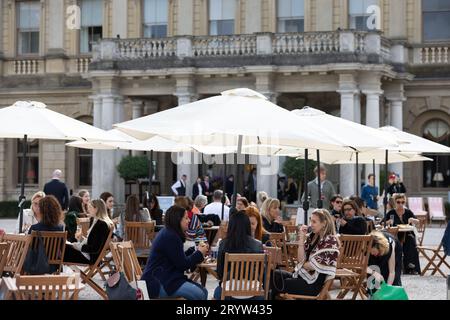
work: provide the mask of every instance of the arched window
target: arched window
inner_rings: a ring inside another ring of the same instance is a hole
[[[434,162],[424,162],[423,181],[423,186],[431,188],[446,188],[450,186],[450,156],[446,155],[441,155],[425,154],[425,156],[432,158]],[[433,119],[425,124],[423,131],[423,137],[446,146],[450,146],[450,128],[449,124],[442,120],[438,119]]]

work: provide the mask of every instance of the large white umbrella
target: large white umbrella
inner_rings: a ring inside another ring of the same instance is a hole
[[[123,139],[112,135],[103,130],[48,109],[44,103],[33,101],[18,101],[11,106],[0,109],[0,138],[15,138],[24,139],[23,154],[23,164],[21,168],[21,175],[22,179],[21,186],[21,194],[19,198],[20,214],[19,232],[22,232],[23,206],[25,200],[24,191],[25,176],[27,161],[26,162],[27,142],[28,139],[74,140],[104,140],[123,141]]]

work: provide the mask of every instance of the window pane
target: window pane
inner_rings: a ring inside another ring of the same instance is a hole
[[[209,19],[212,20],[229,20],[234,19],[235,15],[236,5],[236,0],[210,0],[209,3]]]
[[[209,34],[212,35],[218,35],[218,21],[216,20],[211,20],[210,23],[210,30]]]
[[[379,1],[377,0],[349,0],[349,14],[353,15],[357,14],[358,15],[366,14],[367,12],[367,8],[372,5],[379,5]]]
[[[367,22],[368,16],[351,16],[350,19],[350,29],[354,29],[363,31],[367,31],[368,30],[367,26]]]
[[[277,17],[283,18],[296,17],[304,17],[304,0],[278,0],[277,3]]]
[[[40,25],[40,1],[34,1],[32,2],[18,2],[19,8],[19,14],[18,29],[39,29]]]
[[[92,150],[83,149],[79,149],[79,156],[78,154],[79,160],[78,159],[79,167],[79,178],[78,185],[81,186],[88,186],[92,185]]]
[[[435,11],[450,10],[450,0],[423,0],[422,3],[423,11]]]
[[[168,18],[168,4],[167,0],[144,0],[144,24],[167,24]]]
[[[234,20],[219,20],[215,21],[210,21],[210,35],[230,35],[234,33]]]
[[[151,37],[154,38],[162,38],[167,36],[167,25],[154,25],[152,26],[151,27]]]
[[[302,19],[284,19],[278,21],[278,32],[304,32],[304,20]]]
[[[221,20],[222,18],[222,0],[210,0],[209,3],[209,19],[212,20]]]
[[[92,52],[92,45],[100,39],[102,38],[102,27],[100,26],[95,26],[91,27],[82,27],[80,31],[80,52],[83,53],[87,53]]]
[[[35,139],[36,140],[28,141],[27,158],[27,166],[25,174],[25,184],[38,184],[39,172],[39,140]],[[18,179],[17,180],[18,184],[20,184],[22,180],[21,172],[22,168],[23,160],[22,156],[23,144],[23,139],[17,139],[17,158],[18,168],[17,175]]]
[[[450,39],[450,12],[435,12],[431,13],[423,13],[423,22],[424,30],[423,32],[424,36],[424,40],[446,40]]]
[[[90,26],[102,26],[103,20],[103,0],[82,0],[81,5],[81,26],[85,27]]]
[[[30,32],[30,53],[39,53],[39,32]]]

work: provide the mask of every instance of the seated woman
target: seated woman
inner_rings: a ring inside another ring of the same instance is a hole
[[[146,281],[148,293],[151,298],[182,297],[189,300],[206,300],[208,292],[205,288],[198,284],[191,281],[185,276],[184,272],[189,269],[193,269],[200,263],[204,261],[204,257],[208,251],[208,246],[205,244],[199,246],[197,251],[188,256],[184,253],[183,244],[186,238],[185,234],[189,225],[189,219],[186,211],[184,208],[174,205],[167,210],[165,217],[165,227],[157,235],[152,244],[152,249],[141,279]]]
[[[391,235],[385,232],[373,231],[371,234],[373,239],[370,257],[369,258],[367,273],[368,277],[372,276],[372,279],[376,281],[375,283],[369,281],[368,286],[374,288],[383,281],[390,285],[401,286],[402,256],[402,248],[398,240]],[[371,290],[372,295],[375,290]]]
[[[150,216],[152,221],[155,221],[156,225],[155,227],[155,231],[159,231],[162,227],[163,223],[163,212],[160,208],[159,203],[157,196],[153,193],[149,195],[147,191],[143,198],[143,208],[147,208],[148,211],[149,209]]]
[[[22,232],[24,233],[28,232],[30,227],[33,225],[38,223],[40,219],[39,208],[39,201],[43,198],[45,197],[45,193],[41,191],[38,191],[32,196],[31,201],[31,207],[28,209],[23,209]],[[20,217],[19,215],[17,222],[15,233],[19,233],[19,225]]]
[[[189,209],[188,211],[188,215],[190,219],[189,227],[186,233],[188,238],[194,241],[198,245],[200,241],[207,242],[206,234],[198,217],[201,213],[200,211],[206,206],[207,202],[207,197],[203,195],[198,195],[193,203],[191,198],[187,197]]]
[[[368,228],[367,222],[366,222],[365,218],[361,216],[361,213],[355,201],[347,199],[343,201],[342,209],[344,217],[336,219],[336,224],[338,228],[340,234],[353,235],[363,235],[367,234]]]
[[[65,223],[67,232],[68,232],[67,239],[70,242],[76,242],[75,234],[77,229],[77,219],[81,213],[83,213],[82,203],[82,199],[78,196],[72,196],[69,201],[69,207],[67,213],[65,214],[64,223]]]
[[[249,218],[251,226],[251,234],[253,238],[257,240],[262,242],[263,238],[263,233],[264,231],[262,225],[262,219],[258,209],[253,206],[249,206],[244,210],[247,215]]]
[[[273,273],[272,290],[271,296],[273,300],[278,293],[285,293],[314,296],[319,294],[326,280],[334,277],[336,272],[337,261],[339,253],[339,245],[336,235],[334,223],[328,211],[324,209],[317,209],[312,212],[311,219],[311,225],[312,233],[307,235],[308,226],[303,224],[298,235],[300,244],[298,248],[298,252],[299,262],[295,269],[294,273],[281,270],[277,270]]]
[[[263,227],[267,232],[274,233],[280,233],[284,232],[284,228],[281,223],[280,210],[279,211],[280,204],[279,200],[274,198],[267,198],[264,202],[261,207],[261,212],[263,223]]]
[[[222,279],[219,283],[219,286],[215,288],[214,297],[215,300],[220,300],[221,296],[221,289],[222,281],[226,281],[229,279],[223,279],[225,256],[225,253],[264,253],[262,243],[252,237],[251,230],[250,220],[244,211],[240,211],[230,216],[228,228],[227,238],[220,242],[218,251],[217,270],[218,279]]]
[[[420,270],[419,257],[416,245],[416,238],[414,232],[410,231],[411,232],[405,232],[399,233],[399,237],[405,237],[399,239],[401,240],[403,249],[403,264],[405,273],[414,274],[420,274]],[[395,208],[386,213],[386,215],[384,219],[388,225],[395,226],[402,224],[410,224],[414,225],[419,223],[419,221],[411,210],[405,208],[406,198],[404,194],[394,194],[393,198],[395,203]]]
[[[114,223],[109,217],[104,201],[100,199],[89,201],[88,208],[88,217],[92,217],[93,221],[89,230],[86,238],[82,236],[81,232],[76,233],[75,237],[78,241],[71,244],[67,244],[65,249],[64,260],[66,262],[86,264],[94,264],[101,252],[108,238],[110,230],[114,228]]]
[[[131,194],[126,201],[125,210],[120,216],[120,220],[119,224],[117,228],[117,236],[123,239],[125,231],[125,222],[147,222],[151,220],[150,215],[147,209],[141,211],[140,204],[138,197],[134,194]]]

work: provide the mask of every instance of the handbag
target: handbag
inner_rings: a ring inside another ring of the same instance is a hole
[[[371,300],[408,300],[408,296],[404,288],[400,286],[396,286],[388,285],[387,283],[383,282],[381,284],[380,290],[379,288],[371,297]]]
[[[23,271],[28,274],[33,275],[40,275],[48,273],[51,273],[51,268],[48,262],[48,258],[46,254],[44,245],[43,240],[39,231],[37,231],[37,237],[34,238],[34,241],[37,241],[37,245],[32,248],[27,254],[23,267]]]
[[[143,300],[144,298],[142,291],[139,287],[135,277],[134,267],[131,262],[132,269],[133,279],[135,286],[134,288],[127,280],[123,272],[121,271],[115,273],[110,276],[106,282],[106,292],[109,300]],[[123,265],[124,261],[123,250],[122,248],[122,253],[121,270],[123,270]]]

